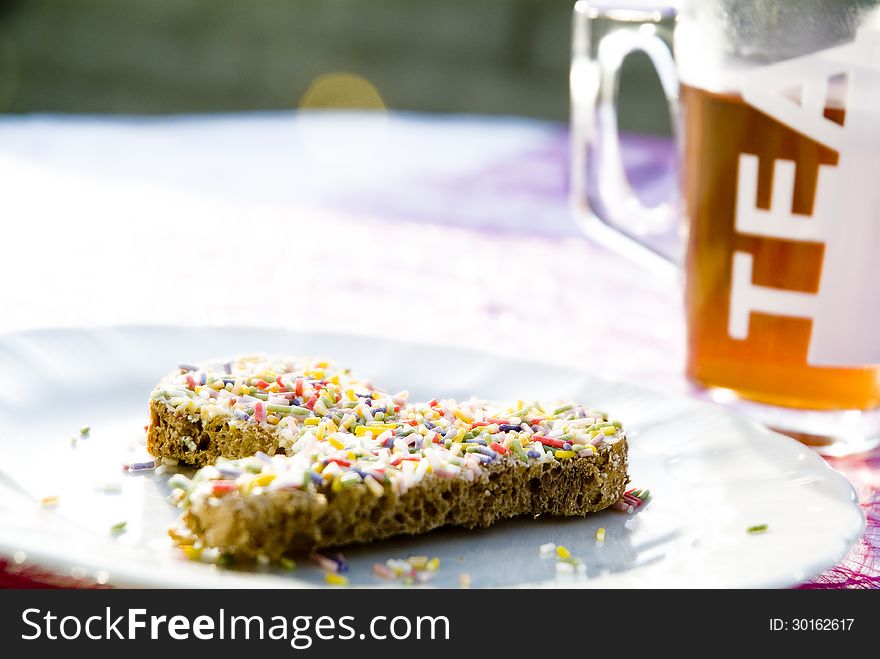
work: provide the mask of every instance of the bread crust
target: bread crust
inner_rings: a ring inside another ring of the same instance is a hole
[[[232,493],[219,497],[205,497],[192,502],[183,517],[185,524],[206,545],[240,557],[277,559],[289,554],[329,547],[368,542],[398,535],[419,534],[447,525],[475,528],[488,526],[502,519],[525,515],[581,516],[607,508],[622,497],[627,481],[627,442],[623,439],[603,445],[594,456],[561,461],[525,464],[511,457],[486,466],[475,480],[429,476],[401,495],[386,486],[384,496],[376,497],[362,485],[336,492],[324,487],[316,493],[293,489],[255,491],[247,495]]]
[[[154,457],[167,459],[191,466],[200,467],[214,464],[220,457],[235,459],[254,455],[259,451],[271,456],[284,451],[279,445],[278,437],[271,429],[259,424],[251,424],[241,427],[229,425],[223,417],[216,417],[205,422],[201,417],[179,414],[161,401],[154,399],[150,401],[150,422],[147,433],[147,449]]]

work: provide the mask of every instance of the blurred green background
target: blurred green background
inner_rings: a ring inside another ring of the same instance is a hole
[[[567,121],[571,0],[0,0],[0,113],[43,112],[152,114],[285,109],[296,107],[312,81],[324,74],[350,72],[370,80],[390,109],[519,115]],[[635,55],[628,60],[623,73],[622,129],[646,132],[666,132],[668,119],[663,111],[659,85],[646,60]]]

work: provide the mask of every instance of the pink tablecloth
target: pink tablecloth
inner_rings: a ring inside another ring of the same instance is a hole
[[[0,119],[0,217],[9,218],[0,278],[13,284],[0,289],[0,332],[52,325],[82,326],[124,323],[231,323],[332,329],[467,346],[572,365],[601,374],[685,392],[680,291],[676,278],[615,256],[580,237],[567,207],[567,134],[563,126],[516,119],[401,116],[303,116],[273,114],[159,119],[86,119],[35,117]],[[868,521],[868,531],[846,560],[805,587],[879,587],[880,575],[880,450],[868,455],[831,461],[855,484]],[[631,173],[646,197],[658,199],[670,188],[671,145],[659,139],[631,138],[626,144]],[[0,561],[0,586],[72,585],[69,577]],[[297,304],[285,303],[295,292]]]

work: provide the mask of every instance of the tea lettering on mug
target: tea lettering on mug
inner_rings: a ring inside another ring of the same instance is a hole
[[[794,195],[796,162],[788,160],[776,159],[773,164],[771,203],[769,210],[757,208],[759,167],[759,157],[749,154],[739,154],[735,223],[735,228],[739,233],[764,237],[807,242],[824,242],[827,231],[823,224],[828,217],[816,212],[811,216],[795,214],[792,210]],[[822,207],[820,195],[824,197],[836,187],[836,168],[820,165],[816,185],[816,211]]]
[[[792,211],[794,195],[796,162],[788,160],[774,159],[770,209],[757,208],[759,167],[759,157],[749,154],[740,154],[738,165],[735,228],[739,233],[769,238],[806,242],[825,242],[828,234],[826,225],[827,214],[815,212],[813,216],[798,215]],[[748,339],[750,315],[753,311],[777,315],[799,317],[814,317],[817,310],[815,295],[752,284],[754,257],[748,252],[734,251],[732,267],[730,309],[727,332],[733,339]],[[836,168],[820,165],[816,185],[815,211],[821,211],[825,205],[823,201],[836,187]]]
[[[751,313],[755,312],[796,317],[813,317],[816,311],[816,296],[812,294],[752,284],[754,258],[752,254],[744,251],[734,251],[731,285],[730,308],[728,331],[731,338],[743,340],[748,338]]]
[[[825,118],[824,113],[829,93],[829,81],[847,72],[839,50],[845,55],[851,47],[847,45],[757,69],[749,74],[742,91],[743,99],[749,104],[819,143],[839,151],[843,143],[843,126]]]
[[[774,159],[770,209],[757,208],[758,157],[744,153],[739,155],[734,228],[741,234],[788,241],[821,243],[825,248],[818,292],[812,293],[755,285],[752,280],[754,256],[739,250],[733,252],[728,330],[731,339],[747,340],[751,312],[806,318],[813,320],[806,363],[813,366],[862,366],[880,363],[880,296],[877,287],[862,282],[880,282],[880,220],[880,190],[875,177],[880,168],[880,123],[876,116],[876,100],[880,92],[880,31],[862,29],[853,43],[766,67],[752,75],[743,90],[743,99],[777,121],[838,152],[838,166],[819,165],[811,216],[792,213],[797,162]],[[838,124],[823,115],[832,81],[846,80],[849,87],[845,101],[846,121]],[[800,104],[791,99],[791,89],[800,89]]]

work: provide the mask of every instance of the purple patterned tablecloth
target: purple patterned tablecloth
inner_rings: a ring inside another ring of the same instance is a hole
[[[6,117],[0,120],[0,215],[4,220],[0,332],[43,326],[82,326],[124,323],[242,324],[321,328],[464,346],[561,363],[670,390],[689,391],[682,373],[684,338],[679,282],[599,248],[580,236],[568,210],[568,138],[565,126],[513,118],[275,113],[163,118]],[[855,485],[869,525],[865,535],[844,561],[804,587],[880,587],[880,450],[863,456],[831,460]],[[670,142],[658,138],[628,137],[623,144],[633,180],[647,199],[660,200],[672,187]],[[0,586],[13,587],[72,582],[32,566],[14,566],[0,561]],[[282,293],[295,287],[296,305]]]

